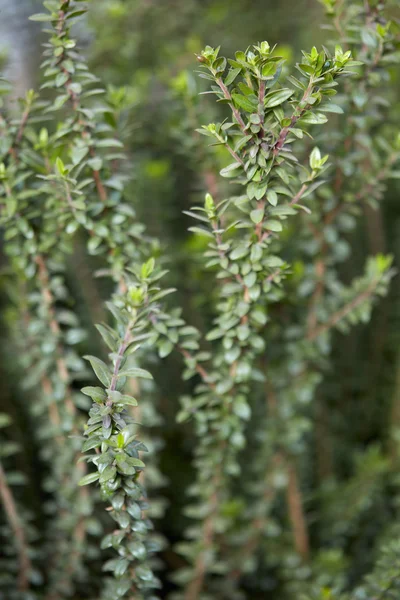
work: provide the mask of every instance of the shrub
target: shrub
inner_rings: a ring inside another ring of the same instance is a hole
[[[45,0],[45,11],[31,18],[44,23],[48,39],[44,49],[42,90],[28,92],[16,116],[3,101],[0,175],[4,248],[9,267],[3,278],[8,292],[7,321],[12,353],[18,358],[7,367],[25,394],[22,407],[31,441],[17,445],[10,439],[1,447],[0,496],[5,508],[7,544],[2,585],[8,598],[161,598],[172,579],[171,599],[264,597],[270,585],[272,598],[347,598],[359,598],[389,594],[398,586],[398,545],[391,531],[393,514],[386,518],[381,557],[365,584],[358,584],[361,558],[350,542],[363,539],[363,519],[380,504],[384,514],[396,512],[396,452],[372,444],[358,455],[353,446],[349,476],[334,467],[334,454],[340,455],[340,441],[332,442],[328,404],[318,402],[319,391],[330,377],[335,330],[343,336],[359,323],[367,323],[376,300],[386,295],[393,272],[391,255],[369,256],[363,274],[345,278],[342,266],[350,252],[349,236],[365,202],[375,208],[384,195],[387,179],[398,177],[400,139],[390,105],[390,67],[398,62],[398,26],[387,20],[385,7],[377,2],[323,1],[332,20],[333,50],[312,48],[291,71],[277,49],[262,41],[229,60],[208,45],[198,57],[201,73],[224,113],[223,120],[197,129],[231,160],[219,173],[230,185],[211,181],[216,192],[206,193],[204,203],[186,212],[194,224],[189,228],[201,251],[195,269],[210,288],[200,331],[182,311],[165,266],[167,255],[160,241],[148,232],[135,213],[129,162],[119,135],[127,90],[104,89],[79,51],[70,26],[87,11],[79,0]],[[180,432],[187,427],[193,436],[193,481],[188,487],[180,478],[179,465],[172,467],[179,494],[192,498],[184,511],[187,528],[183,534],[181,515],[176,513],[181,541],[173,547],[158,531],[165,503],[156,497],[165,483],[160,465],[163,429],[154,399],[158,391],[152,380],[159,363],[174,352],[179,353],[187,393],[173,406]],[[19,455],[32,447],[41,470],[28,485],[39,490],[40,500],[30,513],[26,495],[13,489],[22,478],[13,472]],[[79,302],[80,294],[88,298],[86,315]],[[99,315],[103,322],[94,334],[92,324]],[[100,289],[91,274],[105,279]],[[183,129],[178,133],[184,140],[192,134]],[[0,424],[11,425],[5,413]]]

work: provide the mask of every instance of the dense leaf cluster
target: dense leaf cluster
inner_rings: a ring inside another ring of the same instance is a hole
[[[29,91],[15,116],[2,99],[0,123],[0,219],[8,268],[4,276],[9,298],[7,320],[16,364],[11,367],[26,399],[27,415],[44,474],[39,479],[44,519],[36,524],[15,487],[22,478],[12,470],[23,447],[6,439],[0,451],[0,499],[5,509],[5,557],[0,585],[9,600],[55,600],[74,597],[155,599],[164,596],[163,583],[173,581],[172,599],[265,597],[269,585],[275,597],[351,599],[395,597],[400,580],[398,530],[386,531],[378,545],[376,567],[363,583],[353,586],[348,540],[362,528],[366,513],[390,494],[390,511],[397,516],[396,438],[390,458],[374,444],[358,456],[351,478],[336,480],[329,455],[329,407],[318,401],[318,394],[330,374],[334,333],[348,334],[355,325],[369,322],[374,304],[387,293],[394,273],[391,256],[380,253],[367,258],[363,274],[343,278],[343,265],[351,252],[350,237],[365,204],[378,208],[390,178],[398,178],[400,138],[390,125],[390,69],[399,62],[399,30],[379,1],[325,0],[333,43],[304,53],[292,70],[280,49],[262,41],[228,60],[209,45],[197,56],[201,74],[218,106],[215,122],[198,128],[192,115],[174,135],[200,157],[198,171],[208,190],[203,201],[185,212],[193,224],[189,229],[197,252],[194,270],[210,288],[202,319],[181,309],[172,278],[164,266],[168,253],[137,217],[130,164],[121,133],[129,91],[117,88],[105,89],[80,52],[72,26],[87,13],[86,3],[76,0],[44,0],[44,12],[31,17],[44,25],[47,38],[42,66],[43,82],[39,92]],[[178,382],[170,376],[178,432],[189,429],[193,448],[193,481],[186,489],[178,464],[171,467],[178,495],[191,497],[183,512],[188,526],[175,546],[156,531],[165,506],[156,497],[165,481],[159,469],[160,425],[153,379],[163,361],[176,353],[187,392],[177,399]],[[76,283],[89,298],[89,324],[75,300],[73,279],[79,278],[78,259],[89,269]],[[219,180],[215,177],[212,151],[223,165]],[[100,295],[91,272],[105,281]],[[9,416],[0,414],[0,427],[11,425]],[[186,95],[186,111],[191,114],[193,97]],[[202,136],[215,147],[210,151],[201,146]],[[101,338],[92,332],[98,314],[103,322],[96,326]],[[316,461],[317,478],[309,467]],[[188,127],[197,126],[198,138]]]

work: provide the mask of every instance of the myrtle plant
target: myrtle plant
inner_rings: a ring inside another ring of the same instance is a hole
[[[193,216],[201,223],[190,230],[212,238],[206,253],[207,266],[216,268],[217,286],[215,326],[206,337],[209,342],[217,341],[213,350],[210,371],[197,367],[202,379],[193,399],[183,398],[182,420],[194,413],[200,443],[196,453],[198,480],[190,491],[200,502],[190,508],[190,514],[201,519],[202,523],[190,535],[195,541],[180,547],[193,563],[193,568],[182,572],[179,580],[186,584],[185,599],[200,598],[211,574],[227,591],[236,578],[228,578],[229,563],[221,554],[221,540],[231,527],[228,506],[231,499],[232,482],[241,472],[240,455],[245,446],[246,421],[251,417],[253,388],[260,375],[257,357],[266,352],[265,331],[270,329],[271,307],[284,298],[284,282],[290,271],[281,240],[288,218],[307,208],[301,203],[321,185],[319,178],[326,171],[328,156],[322,156],[317,147],[311,152],[308,170],[298,159],[293,143],[309,124],[324,124],[327,120],[321,109],[334,93],[338,77],[352,73],[347,69],[357,65],[351,59],[351,53],[338,47],[333,55],[313,48],[298,66],[302,80],[290,79],[297,89],[282,86],[279,81],[284,61],[265,41],[249,50],[237,53],[227,72],[227,60],[219,55],[219,50],[207,47],[198,58],[204,68],[202,76],[212,82],[212,92],[231,109],[231,120],[202,127],[200,131],[225,147],[235,161],[221,171],[221,175],[233,179],[239,194],[216,204],[210,194],[206,196],[205,205],[194,209]],[[240,193],[240,185],[245,186],[244,193]]]
[[[302,393],[311,400],[318,391],[317,385],[327,371],[333,342],[332,329],[337,328],[344,334],[359,322],[367,322],[371,317],[371,300],[374,294],[385,294],[393,271],[390,267],[391,257],[380,255],[368,258],[364,276],[354,279],[350,286],[344,286],[341,280],[341,265],[350,256],[348,237],[363,209],[370,219],[378,220],[370,211],[379,211],[379,202],[391,177],[395,175],[399,158],[398,131],[382,129],[375,142],[374,134],[377,124],[391,120],[390,110],[379,95],[388,86],[387,65],[395,64],[399,40],[396,25],[388,20],[388,10],[383,4],[341,3],[329,8],[333,24],[330,28],[343,46],[349,48],[361,63],[354,78],[348,79],[344,94],[339,96],[337,110],[345,112],[345,126],[328,140],[322,135],[320,141],[335,158],[331,175],[331,183],[318,189],[316,193],[318,203],[312,206],[311,228],[304,230],[304,245],[299,249],[307,261],[313,256],[313,269],[308,269],[299,289],[299,294],[310,300],[304,318],[302,336],[314,345],[314,352],[310,348],[308,360],[304,361],[304,350],[295,358],[299,363],[300,378],[293,381],[292,390],[283,379],[277,384],[293,397]],[[369,472],[370,492],[362,503],[351,502],[354,510],[341,512],[348,515],[348,521],[342,524],[334,543],[337,554],[337,566],[345,559],[342,553],[354,525],[375,498],[380,498],[383,471],[387,470],[388,462],[381,456],[372,463],[369,448],[365,457]],[[328,500],[334,492],[335,468],[330,456],[333,431],[327,420],[327,408],[320,401],[315,426],[318,477],[323,496]],[[332,544],[332,529],[323,527],[319,529],[322,559],[325,544]],[[353,482],[346,482],[347,489],[365,482],[365,474],[356,469]],[[294,449],[299,459],[307,447]],[[367,180],[362,174],[369,164]],[[313,427],[309,413],[308,428]],[[293,363],[286,368],[288,374]],[[373,492],[377,486],[380,493]],[[323,516],[320,523],[327,522]],[[304,469],[306,460],[301,461]]]
[[[87,377],[87,371],[82,360],[73,352],[73,347],[85,338],[76,316],[68,307],[69,302],[64,273],[77,228],[82,225],[83,206],[80,189],[72,191],[72,184],[79,184],[67,176],[69,172],[61,158],[62,153],[73,156],[72,160],[75,165],[91,150],[90,142],[80,150],[76,148],[92,126],[91,122],[83,124],[75,101],[79,84],[68,82],[66,100],[70,98],[72,116],[67,115],[59,124],[53,137],[45,127],[37,128],[40,118],[33,113],[38,106],[42,114],[53,114],[64,105],[58,96],[50,101],[38,101],[36,93],[28,92],[20,119],[2,123],[5,134],[3,138],[2,191],[4,199],[3,216],[7,251],[25,301],[18,303],[17,332],[28,331],[29,344],[22,350],[22,364],[32,372],[31,383],[37,389],[41,403],[35,409],[35,415],[45,422],[39,438],[43,451],[42,457],[52,466],[46,489],[54,498],[48,508],[49,516],[60,521],[50,529],[48,552],[50,556],[48,598],[62,597],[73,592],[75,581],[83,579],[82,560],[91,512],[91,498],[86,487],[81,487],[76,501],[76,486],[86,471],[85,462],[77,461],[82,427],[78,409],[86,405],[80,393],[72,388],[73,379]],[[85,66],[73,55],[74,62],[67,63],[69,58],[58,50],[71,51],[76,43],[67,38],[63,26],[68,16],[70,23],[85,10],[74,10],[73,3],[51,2],[45,5],[50,12],[33,16],[33,20],[46,21],[54,25],[49,44],[51,58],[43,63],[47,77],[54,72],[53,57],[58,68],[85,71]],[[96,164],[89,168],[97,198],[103,201],[106,193]],[[118,147],[122,144],[103,136],[100,147]],[[53,77],[44,84],[45,88],[67,84]],[[99,529],[92,521],[91,530]],[[93,77],[86,75],[85,80],[93,81]],[[128,206],[125,215],[133,213]]]
[[[137,404],[136,398],[123,392],[128,378],[152,378],[148,371],[127,364],[127,359],[135,353],[151,334],[148,325],[156,314],[155,301],[160,290],[155,284],[157,277],[153,276],[154,260],[149,260],[142,268],[132,282],[127,284],[127,293],[115,297],[109,307],[116,320],[116,327],[98,326],[100,332],[111,352],[112,367],[92,355],[87,357],[103,387],[85,387],[82,391],[93,399],[93,404],[85,433],[88,438],[83,447],[83,451],[94,451],[88,458],[96,467],[96,471],[87,475],[79,482],[81,486],[99,480],[103,498],[110,503],[110,514],[120,527],[102,541],[102,548],[114,547],[119,557],[109,560],[104,566],[104,570],[114,572],[117,580],[111,580],[103,596],[110,599],[125,597],[149,597],[148,592],[160,585],[154,576],[147,558],[159,548],[155,539],[148,536],[153,524],[146,517],[148,506],[146,493],[140,477],[145,466],[138,454],[147,450],[145,445],[137,439],[137,426],[126,409]]]
[[[101,448],[101,459],[96,465],[101,472],[100,480],[103,496],[112,501],[113,514],[127,538],[122,560],[109,561],[104,565],[105,571],[113,571],[117,582],[109,581],[103,590],[104,598],[126,597],[134,589],[137,594],[157,586],[157,582],[146,563],[147,553],[157,547],[156,541],[149,541],[147,533],[151,526],[145,515],[146,510],[143,486],[136,482],[143,464],[136,454],[145,447],[137,442],[133,443],[134,435],[131,430],[121,447],[121,435],[118,439],[118,456],[107,452],[107,444],[113,444],[119,429],[127,436],[126,422],[119,414],[122,407],[137,405],[135,400],[126,394],[120,396],[121,402],[113,407],[120,388],[119,372],[128,351],[137,350],[146,335],[140,332],[144,319],[133,317],[134,307],[143,304],[143,318],[151,314],[148,295],[127,285],[127,267],[131,273],[143,255],[151,255],[154,244],[144,238],[144,252],[136,244],[142,238],[143,226],[135,221],[133,208],[121,201],[126,174],[117,167],[124,157],[120,150],[122,143],[113,136],[115,93],[103,108],[98,101],[93,103],[92,98],[104,98],[106,91],[93,86],[98,81],[88,70],[84,61],[77,52],[75,40],[70,37],[70,23],[86,9],[77,10],[74,2],[51,2],[44,4],[50,13],[35,15],[32,19],[51,22],[50,39],[44,64],[46,81],[43,87],[55,89],[55,95],[47,105],[47,111],[53,113],[62,109],[67,102],[70,109],[59,124],[53,140],[58,148],[53,169],[44,177],[46,189],[59,189],[65,204],[68,222],[66,232],[71,238],[80,230],[88,233],[88,253],[104,256],[109,266],[102,274],[110,276],[117,285],[117,298],[109,308],[117,317],[118,327],[124,326],[120,344],[106,324],[97,327],[109,346],[112,340],[117,341],[117,352],[112,378],[108,381],[107,370],[100,358],[92,356],[88,359],[102,384],[109,387],[107,401],[101,410],[98,404],[101,397],[98,389],[88,386],[83,389],[84,394],[91,395],[94,402],[85,432],[90,437],[83,447],[84,451]],[[124,535],[104,539],[104,548],[121,546]],[[139,271],[145,281],[151,273],[155,261],[151,258]],[[125,314],[120,315],[119,309],[123,296],[127,296],[127,310],[133,313],[127,323]],[[132,581],[132,568],[124,575],[130,562],[139,560],[141,565],[135,569],[135,582]],[[80,480],[81,487],[97,479],[91,472]],[[130,502],[121,501],[123,490],[129,488]],[[115,460],[125,478],[123,482],[116,475]],[[136,378],[148,372],[136,369]],[[99,428],[105,440],[94,436]],[[118,462],[123,455],[127,460]]]
[[[293,564],[297,564],[299,577],[308,586],[307,571],[327,582],[332,578],[342,585],[346,581],[337,577],[337,569],[342,569],[344,558],[339,548],[347,542],[343,531],[352,532],[352,522],[342,523],[335,542],[336,556],[324,544],[332,545],[332,528],[319,532],[322,537],[318,555],[310,566],[311,551],[309,530],[304,500],[293,463],[277,481],[275,493],[271,474],[276,468],[276,445],[281,448],[279,465],[283,465],[282,450],[304,470],[309,459],[309,434],[314,428],[317,447],[318,475],[323,485],[330,476],[331,482],[324,493],[325,498],[332,498],[334,472],[329,455],[329,425],[327,430],[326,407],[319,406],[316,413],[309,408],[329,365],[333,329],[337,328],[344,334],[359,321],[369,321],[374,296],[384,295],[393,272],[390,268],[391,258],[381,255],[368,259],[365,274],[346,287],[341,283],[339,265],[349,256],[349,247],[343,236],[353,229],[362,206],[370,202],[375,207],[384,190],[384,182],[396,174],[396,163],[399,159],[397,135],[388,130],[386,140],[382,136],[375,150],[369,141],[375,124],[386,119],[381,112],[385,106],[376,95],[375,88],[387,85],[387,73],[383,66],[396,61],[396,27],[385,19],[384,7],[380,5],[369,9],[355,3],[339,3],[333,11],[335,32],[340,34],[340,43],[348,46],[359,63],[355,76],[346,80],[345,93],[338,95],[338,104],[330,104],[322,111],[345,114],[347,126],[333,134],[317,136],[319,143],[329,150],[334,161],[328,174],[328,182],[314,191],[318,202],[310,204],[312,211],[290,252],[298,259],[294,266],[299,285],[293,288],[296,298],[305,298],[292,317],[293,321],[290,328],[287,311],[284,354],[276,354],[267,371],[270,380],[266,388],[267,418],[258,435],[264,440],[265,450],[259,453],[260,466],[256,476],[256,516],[251,527],[246,527],[239,540],[247,539],[248,563],[244,559],[241,545],[235,574],[255,568],[254,549],[263,541],[262,528],[266,534],[273,521],[271,500],[286,483],[289,520],[292,525],[296,554],[288,548],[286,559],[292,563],[286,574],[290,581],[289,596],[301,593],[294,583],[296,578]],[[340,522],[346,512],[355,521],[370,503],[375,488],[389,464],[381,457],[373,463],[368,459],[370,493],[361,503],[351,502],[354,510],[337,513],[335,523]],[[365,486],[366,471],[355,473],[354,481],[347,486]],[[374,162],[367,182],[362,175],[366,160]],[[318,164],[322,154],[314,149],[309,164]],[[281,338],[279,327],[272,342],[273,348],[279,348]],[[361,89],[368,95],[362,108],[357,102]],[[314,257],[314,268],[308,267],[310,257]],[[282,448],[282,438],[287,440],[286,448]],[[327,514],[321,523],[329,523]],[[334,497],[339,498],[342,493],[338,490]],[[304,561],[310,564],[305,572]],[[302,83],[292,79],[293,84]]]
[[[68,437],[79,432],[78,400],[71,384],[85,363],[75,354],[73,346],[83,336],[76,315],[66,307],[60,312],[57,303],[67,301],[68,293],[63,280],[66,254],[70,247],[70,238],[66,230],[66,216],[56,190],[43,185],[42,178],[49,168],[46,130],[37,133],[31,123],[35,118],[36,106],[43,108],[34,92],[27,92],[21,117],[9,123],[3,118],[3,141],[1,171],[1,186],[3,202],[2,221],[5,238],[5,250],[9,257],[15,277],[14,285],[20,292],[15,305],[17,309],[14,331],[26,332],[16,337],[16,343],[26,340],[21,353],[21,363],[30,373],[25,382],[27,388],[32,387],[41,399],[33,410],[41,442],[43,459],[47,462],[52,472],[44,486],[58,499],[46,508],[49,517],[59,519],[59,525],[50,531],[48,542],[54,564],[54,579],[49,587],[63,592],[70,589],[69,577],[63,577],[61,573],[75,573],[75,568],[81,569],[79,558],[85,536],[84,515],[90,514],[90,499],[84,491],[77,503],[74,485],[85,472],[84,464],[76,465],[79,449],[76,439]],[[71,470],[71,460],[76,467]]]
[[[303,471],[309,460],[309,434],[316,429],[318,471],[322,483],[335,474],[329,461],[326,424],[321,433],[321,406],[317,414],[309,408],[329,365],[328,359],[332,343],[332,332],[336,327],[344,334],[357,322],[369,320],[374,297],[385,294],[393,272],[390,268],[391,258],[380,255],[368,260],[364,276],[355,279],[349,287],[342,284],[338,267],[350,253],[348,243],[340,237],[352,230],[364,203],[376,204],[383,194],[385,180],[395,175],[398,158],[397,133],[387,132],[387,139],[380,138],[379,145],[373,152],[371,144],[363,154],[362,147],[371,139],[371,132],[377,121],[386,120],[381,113],[384,105],[374,91],[374,86],[383,88],[387,74],[380,62],[386,65],[396,61],[396,27],[385,19],[384,7],[380,5],[367,11],[364,6],[356,7],[355,3],[341,3],[336,8],[342,12],[334,18],[335,28],[339,27],[340,43],[349,47],[358,60],[356,74],[345,82],[345,94],[338,94],[337,104],[329,103],[322,112],[345,113],[347,128],[339,128],[337,133],[318,136],[318,142],[330,151],[334,161],[327,175],[328,181],[314,192],[318,202],[309,203],[313,214],[304,217],[304,224],[292,246],[291,253],[296,259],[294,275],[299,284],[289,290],[298,298],[304,298],[296,312],[285,312],[286,333],[283,337],[284,348],[277,352],[282,342],[281,328],[276,328],[276,335],[268,342],[276,350],[267,370],[266,403],[266,420],[258,435],[264,442],[264,451],[259,451],[260,464],[252,473],[257,482],[254,486],[257,501],[251,527],[246,526],[237,539],[248,552],[244,555],[240,544],[234,575],[255,569],[254,551],[263,542],[268,546],[267,536],[274,519],[271,508],[280,488],[286,489],[289,522],[292,528],[296,554],[288,547],[286,560],[292,565],[285,575],[292,581],[288,595],[301,593],[293,584],[296,577],[292,566],[297,563],[299,579],[307,581],[306,573],[311,573],[310,565],[304,570],[304,561],[309,563],[312,551],[304,501],[296,470],[296,463]],[[343,557],[338,548],[346,542],[341,533],[335,543],[336,557],[323,543],[332,544],[332,531],[330,527],[322,535],[323,539],[320,551],[314,562],[314,574],[326,582],[337,574],[337,569],[343,568]],[[367,100],[363,108],[350,98],[359,98],[360,88],[371,94],[371,104]],[[368,182],[363,179],[363,166],[372,155],[376,171],[372,168]],[[374,472],[379,482],[382,472],[382,458],[374,470],[369,460],[369,479]],[[317,165],[322,153],[317,149],[310,155],[310,165]],[[363,475],[356,473],[353,485],[361,484]],[[286,474],[282,472],[283,456],[289,461]],[[345,13],[348,36],[340,27]],[[327,568],[320,572],[324,562],[330,561],[331,576]],[[277,463],[282,476],[273,480]],[[332,498],[332,485],[326,489],[326,496]],[[314,256],[314,268],[308,267],[310,258]],[[290,79],[294,85],[301,85],[301,81]],[[361,511],[370,501],[359,504]],[[351,513],[353,518],[359,517],[356,511]],[[351,532],[351,525],[347,522],[347,532]],[[327,409],[322,407],[322,420]],[[368,102],[370,113],[364,110]]]
[[[172,293],[179,278],[167,272],[168,252],[137,217],[137,192],[132,182],[132,157],[125,150],[127,107],[130,119],[129,90],[106,86],[90,69],[76,37],[75,23],[86,18],[87,4],[79,0],[44,0],[44,10],[30,18],[45,25],[41,89],[28,92],[15,111],[6,99],[9,87],[1,87],[0,222],[7,265],[2,276],[8,303],[4,318],[15,362],[7,367],[19,382],[17,401],[31,430],[41,496],[34,513],[24,509],[23,494],[15,491],[14,455],[18,446],[8,439],[0,451],[0,499],[5,508],[6,574],[0,586],[13,588],[7,597],[17,600],[83,598],[154,600],[166,596],[188,600],[254,597],[265,592],[265,579],[273,580],[277,598],[347,597],[347,539],[358,526],[366,506],[386,495],[385,485],[397,486],[382,448],[370,447],[350,467],[355,475],[340,482],[327,458],[327,406],[315,401],[329,374],[336,334],[347,334],[353,326],[369,321],[375,301],[386,294],[393,274],[392,257],[381,252],[367,259],[364,272],[347,281],[341,267],[350,252],[348,238],[365,203],[377,208],[400,157],[400,139],[391,126],[392,110],[377,93],[389,94],[389,67],[398,60],[398,31],[380,2],[323,1],[333,19],[328,47],[304,52],[292,71],[278,49],[263,41],[227,60],[209,45],[197,56],[202,77],[209,84],[222,120],[193,130],[202,106],[187,91],[186,116],[176,134],[182,154],[191,153],[191,168],[208,191],[203,202],[185,213],[195,221],[190,236],[203,251],[193,269],[209,271],[201,282],[213,282],[203,316],[185,315]],[[187,393],[168,410],[178,417],[175,432],[187,432],[193,446],[193,480],[186,490],[178,466],[172,465],[173,484],[166,490],[177,522],[190,521],[180,543],[163,538],[165,499],[159,500],[160,489],[167,483],[159,465],[168,462],[168,452],[159,452],[168,436],[158,406],[164,390],[157,376],[177,355]],[[398,589],[398,544],[385,534],[382,557],[371,577],[354,590],[354,599]],[[354,511],[335,510],[330,497],[352,498],[360,485],[369,501],[352,502]],[[230,162],[220,171],[222,184],[215,179],[214,153],[201,145],[202,135]],[[311,529],[307,501],[316,494],[322,521]],[[176,494],[191,497],[183,515],[174,513]],[[317,476],[310,467],[313,443],[318,450]],[[0,415],[0,426],[10,418]],[[337,528],[328,530],[333,517]]]
[[[1,413],[0,418],[1,443],[0,480],[0,494],[1,502],[4,508],[5,521],[1,523],[2,537],[7,541],[3,547],[1,566],[2,572],[0,579],[0,589],[12,599],[17,598],[29,590],[31,579],[34,575],[31,557],[32,551],[30,542],[34,534],[29,516],[16,498],[15,488],[25,481],[22,473],[9,468],[20,449],[17,443],[3,435],[3,430],[11,426],[11,419],[7,414]],[[40,575],[36,573],[36,578],[40,581]],[[17,567],[17,573],[14,572]]]

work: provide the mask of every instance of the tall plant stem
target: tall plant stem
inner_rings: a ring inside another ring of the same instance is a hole
[[[18,587],[19,591],[23,592],[29,590],[29,574],[31,570],[31,561],[29,556],[29,552],[23,524],[19,516],[15,500],[12,492],[7,482],[5,473],[0,462],[0,495],[9,524],[15,537],[19,558],[19,564]]]
[[[310,551],[310,547],[308,531],[306,520],[304,512],[303,503],[298,476],[296,467],[293,459],[287,460],[288,483],[287,492],[287,500],[289,512],[289,516],[292,526],[295,546],[296,550],[303,560],[307,561],[309,559]]]

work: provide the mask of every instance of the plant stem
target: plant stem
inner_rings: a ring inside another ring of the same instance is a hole
[[[297,472],[294,462],[290,459],[286,459],[289,480],[287,490],[287,499],[289,511],[289,515],[292,526],[296,551],[306,561],[308,560],[310,551],[308,531],[304,513],[303,504]]]
[[[334,314],[324,323],[316,327],[308,333],[307,338],[310,342],[336,325],[346,316],[370,296],[374,291],[379,283],[379,279],[373,282],[368,288]]]
[[[18,513],[13,494],[7,482],[5,473],[0,462],[0,495],[9,524],[14,534],[19,555],[19,566],[18,587],[19,591],[23,592],[29,590],[29,574],[31,570],[31,564],[28,547],[23,525]]]

